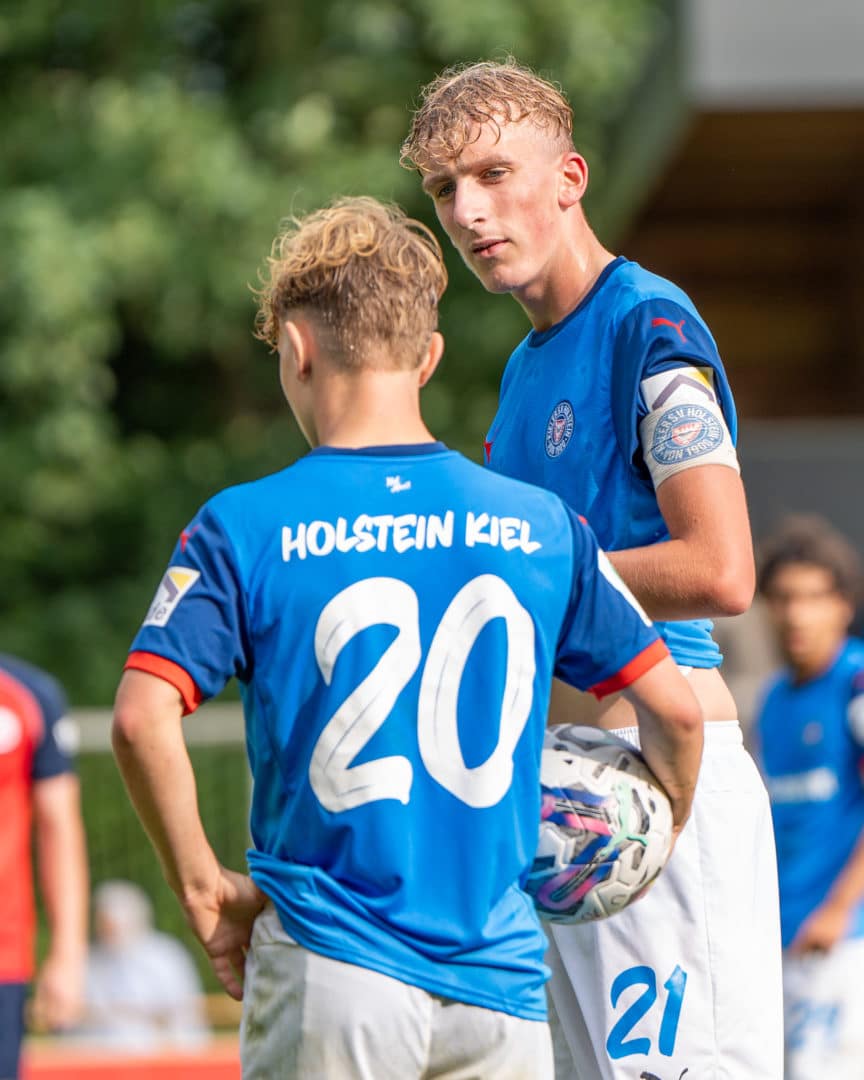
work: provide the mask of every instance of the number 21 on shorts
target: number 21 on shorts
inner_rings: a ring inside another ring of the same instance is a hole
[[[658,995],[657,980],[654,969],[646,965],[639,965],[622,971],[613,981],[610,991],[611,1004],[615,1009],[623,993],[631,987],[641,987],[642,991],[626,1009],[610,1031],[606,1044],[607,1051],[613,1060],[635,1055],[648,1055],[652,1049],[652,1039],[646,1036],[629,1038],[630,1032],[648,1015],[648,1023],[656,1024],[657,1048],[662,1056],[671,1057],[674,1052],[687,978],[687,973],[678,965],[662,985],[666,995]]]

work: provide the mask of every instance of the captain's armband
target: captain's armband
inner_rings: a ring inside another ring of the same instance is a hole
[[[721,464],[740,472],[737,454],[715,391],[711,369],[689,366],[669,369],[642,381],[641,389],[648,411],[640,423],[639,431],[643,457],[656,490],[665,479],[687,468],[708,464]]]

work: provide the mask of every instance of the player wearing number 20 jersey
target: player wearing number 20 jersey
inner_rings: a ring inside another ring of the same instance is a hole
[[[385,974],[445,997],[535,1020],[545,1018],[545,941],[535,913],[521,886],[535,850],[539,812],[539,762],[552,675],[601,696],[627,685],[668,654],[666,647],[600,552],[592,533],[556,496],[473,465],[440,443],[347,450],[321,447],[274,476],[224,491],[208,502],[184,531],[126,664],[174,683],[190,712],[235,675],[241,686],[254,788],[249,859],[253,879],[273,900],[286,933],[311,951]]]

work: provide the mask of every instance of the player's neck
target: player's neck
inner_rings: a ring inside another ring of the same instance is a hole
[[[418,389],[409,372],[391,372],[365,371],[360,375],[330,379],[313,406],[316,444],[345,448],[388,445],[404,445],[436,441],[425,424],[420,413]]]
[[[543,331],[559,323],[578,307],[594,286],[603,271],[616,256],[601,245],[583,218],[574,237],[555,254],[538,279],[521,290],[516,290],[513,295],[526,312],[535,330]]]

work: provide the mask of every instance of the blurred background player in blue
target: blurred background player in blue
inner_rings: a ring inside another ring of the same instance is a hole
[[[443,229],[487,291],[514,296],[534,328],[512,353],[501,381],[499,407],[484,444],[490,469],[551,489],[586,518],[618,571],[652,618],[699,699],[705,718],[705,755],[690,826],[684,832],[656,890],[615,919],[581,927],[551,927],[552,1016],[559,1076],[590,1080],[629,1080],[640,1067],[645,1074],[777,1080],[782,1050],[781,982],[776,873],[768,796],[744,744],[734,701],[718,669],[722,658],[712,637],[709,617],[740,613],[751,603],[755,578],[747,508],[735,448],[736,417],[731,392],[713,339],[689,298],[676,286],[601,246],[582,209],[589,169],[572,142],[572,109],[558,88],[512,60],[447,69],[425,88],[402,152],[403,163],[417,168]],[[593,721],[635,739],[632,709],[621,699],[607,703]],[[556,682],[550,717],[554,723],[585,715],[579,696]],[[623,990],[639,986],[643,995],[634,1010]]]
[[[207,1042],[210,1034],[204,1013],[203,988],[193,961],[183,944],[174,938],[153,928],[153,907],[145,892],[132,881],[111,880],[100,883],[93,892],[93,942],[88,955],[86,987],[86,1014],[78,1032],[88,1043],[135,1052],[152,1052],[168,1048],[194,1050]]]
[[[849,628],[861,597],[862,569],[858,553],[844,536],[819,517],[804,516],[788,520],[763,546],[759,581],[786,666],[767,686],[756,720],[756,742],[772,803],[778,855],[783,946],[787,1080],[854,1080],[864,1071],[864,717],[864,641],[849,637]]]
[[[66,715],[65,695],[53,677],[17,658],[0,653],[0,1079],[17,1078],[24,1023],[24,1007],[29,982],[33,976],[36,920],[31,851],[34,839],[39,883],[49,931],[48,949],[35,982],[31,1012],[33,1024],[41,1030],[61,1030],[71,1027],[81,1015],[87,940],[88,870],[78,782],[73,763],[74,729]]]
[[[484,470],[433,439],[420,415],[419,394],[443,354],[436,307],[447,282],[440,249],[430,230],[371,199],[347,199],[292,224],[277,239],[260,298],[259,335],[278,351],[281,387],[313,451],[280,473],[216,494],[186,528],[127,661],[116,702],[113,745],[129,791],[176,893],[228,993],[244,999],[241,1048],[245,1080],[286,1076],[407,1080],[458,1075],[497,1080],[552,1076],[552,1051],[546,1019],[544,936],[522,886],[538,841],[539,767],[552,673],[600,696],[622,689],[638,706],[645,756],[671,795],[677,829],[687,817],[701,753],[702,723],[695,697],[648,620],[600,552],[591,532],[556,496]],[[233,674],[240,681],[253,779],[251,878],[221,868],[203,832],[180,718],[217,692]]]

